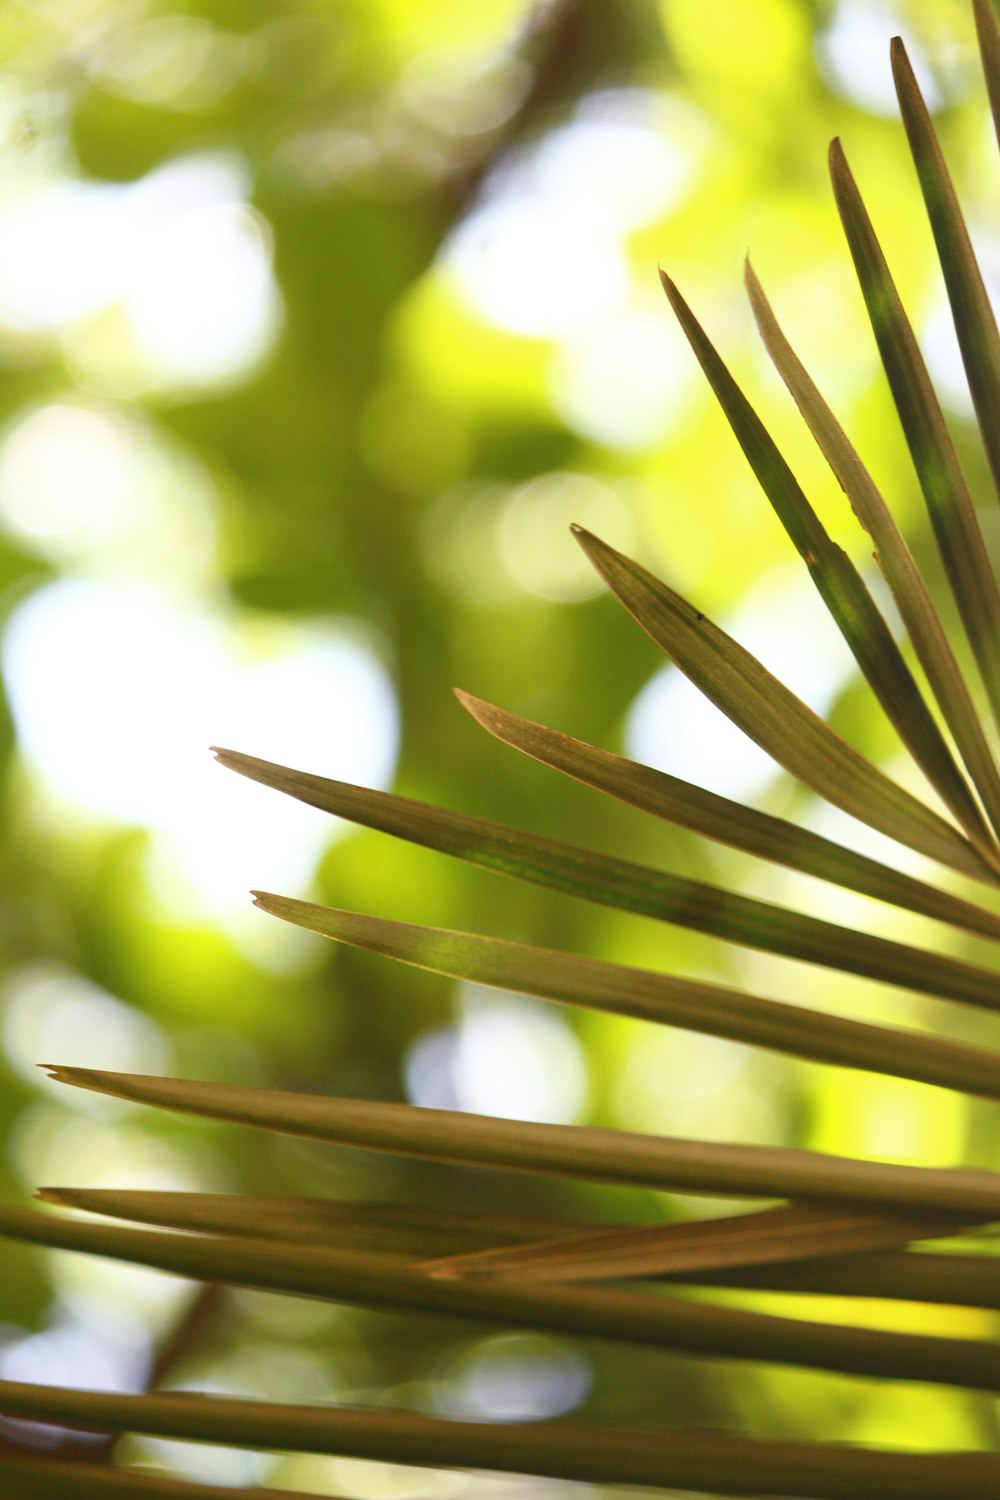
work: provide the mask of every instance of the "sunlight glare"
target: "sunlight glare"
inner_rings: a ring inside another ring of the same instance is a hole
[[[568,1124],[580,1118],[589,1091],[585,1054],[574,1032],[553,1008],[525,997],[486,989],[471,983],[458,986],[462,1017],[456,1027],[435,1032],[418,1039],[407,1061],[408,1092],[413,1102],[424,1107],[451,1108],[506,1118]]]
[[[79,565],[129,573],[176,571],[186,579],[210,574],[215,560],[215,491],[208,474],[190,457],[164,445],[140,420],[117,409],[63,399],[21,413],[0,444],[0,522],[14,536],[60,567]]]
[[[100,819],[152,829],[156,892],[164,902],[171,891],[181,914],[239,921],[249,885],[302,894],[324,848],[346,826],[218,767],[206,749],[213,743],[380,788],[392,777],[398,734],[396,701],[387,673],[357,633],[334,622],[293,623],[213,611],[195,599],[164,591],[69,578],[39,589],[13,612],[3,641],[7,682],[21,750],[51,796]],[[254,930],[280,928],[251,912]]]
[[[156,388],[197,389],[234,378],[250,369],[271,347],[280,322],[280,299],[271,269],[270,236],[265,220],[248,205],[249,175],[244,161],[233,153],[200,153],[174,159],[131,184],[52,179],[6,196],[0,203],[0,322],[16,330],[63,337],[71,364],[84,383],[102,388],[110,382],[116,395]],[[102,316],[114,307],[122,314],[109,354]]]
[[[640,90],[617,90],[591,96],[582,102],[573,121],[553,131],[537,145],[501,165],[486,186],[482,202],[459,227],[444,249],[444,264],[452,270],[466,299],[485,319],[524,337],[564,339],[595,329],[627,304],[629,273],[624,242],[629,232],[661,214],[684,190],[694,170],[701,135],[698,118],[678,105],[664,121],[662,104]]]
[[[889,43],[894,36],[901,34],[924,97],[932,110],[940,108],[944,101],[937,80],[926,63],[922,46],[905,25],[898,6],[890,0],[839,0],[831,24],[817,36],[816,47],[818,60],[833,87],[848,100],[873,114],[893,118],[899,113],[889,57]]]

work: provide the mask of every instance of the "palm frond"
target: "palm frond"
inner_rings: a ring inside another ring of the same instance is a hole
[[[1000,1309],[1000,1262],[980,1252],[905,1248],[1000,1222],[1000,1175],[969,1167],[932,1168],[779,1147],[654,1136],[593,1126],[547,1125],[438,1109],[53,1065],[59,1082],[150,1107],[350,1147],[472,1168],[758,1202],[734,1217],[651,1224],[587,1224],[557,1211],[539,1216],[288,1197],[49,1188],[46,1203],[93,1216],[0,1208],[0,1235],[29,1244],[118,1260],[193,1279],[372,1309],[621,1342],[622,1346],[1000,1393],[1000,1350],[985,1314]],[[921,880],[827,838],[462,693],[459,700],[486,731],[526,756],[659,819],[828,883],[996,942],[1000,914],[947,887],[949,874],[1000,886],[1000,779],[991,738],[931,590],[866,466],[791,345],[748,264],[749,300],[768,353],[875,549],[910,641],[899,643],[858,569],[830,537],[770,433],[669,277],[662,285],[740,445],[875,696],[945,810],[925,803],[867,759],[705,614],[647,569],[579,526],[574,534],[604,582],[669,660],[795,779],[832,805],[950,873]],[[23,1420],[233,1444],[728,1494],[902,1500],[996,1500],[1000,1458],[989,1454],[906,1454],[820,1444],[779,1444],[568,1421],[494,1424],[448,1421],[403,1411],[268,1403],[173,1392],[117,1395],[0,1381],[0,1413]],[[991,1012],[1000,1010],[997,970],[520,829],[280,766],[237,750],[216,751],[223,766],[329,813],[522,881],[788,958]],[[998,1054],[931,1032],[879,1026],[697,980],[491,936],[417,926],[257,891],[262,910],[340,943],[465,981],[524,992],[548,1001],[700,1032],[800,1058],[1000,1100]],[[1000,591],[959,457],[889,268],[839,142],[830,148],[834,192],[870,320],[946,573],[994,721],[1000,724]],[[901,42],[891,53],[902,115],[935,240],[988,460],[1000,480],[1000,337],[942,151]],[[933,1336],[728,1308],[684,1287],[891,1299],[963,1307],[979,1337]],[[3,1450],[4,1482],[16,1497],[89,1496],[85,1465]],[[223,1491],[104,1465],[102,1494],[199,1500]],[[973,0],[987,86],[1000,138],[1000,28],[989,0]],[[909,666],[909,645],[934,701]]]
[[[1000,721],[1000,593],[965,477],[921,353],[839,140],[834,140],[830,152],[831,177],[840,214],[887,377],[957,605],[996,720]]]
[[[680,1139],[590,1126],[572,1126],[501,1119],[485,1115],[384,1102],[55,1066],[51,1076],[62,1082],[135,1103],[377,1151],[474,1166],[692,1193],[743,1198],[801,1197],[835,1202],[1000,1220],[1000,1174],[979,1169],[928,1168],[845,1157],[794,1148]]]
[[[733,638],[647,570],[581,528],[574,528],[578,539],[604,580],[650,637],[712,702],[791,774],[834,805],[908,847],[975,878],[996,883],[997,875],[974,847],[949,823],[867,761]]]
[[[806,566],[828,610],[887,715],[914,758],[972,842],[985,847],[993,858],[997,852],[980,812],[911,673],[892,634],[859,573],[842,548],[833,543],[774,442],[670,278],[661,270],[661,280],[669,301],[756,476]]]
[[[873,1500],[993,1500],[1000,1484],[1000,1457],[984,1454],[921,1454],[866,1451],[819,1444],[777,1444],[722,1436],[673,1434],[636,1428],[601,1428],[578,1422],[520,1423],[502,1424],[447,1420],[408,1413],[352,1408],[293,1406],[180,1393],[136,1396],[113,1395],[0,1381],[0,1409],[30,1420],[57,1422],[85,1429],[136,1431],[212,1443],[370,1457],[403,1463],[507,1471],[598,1483],[669,1487],[722,1495],[813,1496],[818,1500],[855,1500],[860,1493]]]
[[[443,809],[256,761],[225,751],[215,751],[221,762],[328,812],[500,872],[597,903],[710,934],[724,940],[989,1009],[1000,1008],[993,972],[967,964],[695,881]],[[984,912],[980,924],[995,937],[996,917]],[[277,897],[259,897],[258,904],[267,905]],[[948,908],[946,903],[935,903],[937,911]]]

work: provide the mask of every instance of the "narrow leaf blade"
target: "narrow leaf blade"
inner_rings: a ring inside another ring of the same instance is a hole
[[[990,0],[972,0],[982,61],[998,142],[1000,146],[1000,26]]]
[[[458,700],[479,724],[498,739],[525,754],[627,804],[719,842],[823,880],[996,941],[1000,938],[1000,916],[913,878],[788,821],[761,812],[656,769],[637,763],[522,717],[456,689]]]
[[[410,925],[319,906],[257,891],[253,895],[260,908],[321,935],[422,968],[493,987],[518,990],[544,999],[707,1033],[816,1061],[886,1073],[995,1097],[1000,1083],[995,1055],[919,1032],[876,1026],[746,994],[715,985],[477,935]]]
[[[385,1409],[282,1405],[223,1396],[179,1393],[132,1396],[0,1381],[0,1411],[10,1416],[95,1430],[128,1431],[209,1443],[352,1456],[390,1462],[522,1473],[600,1484],[650,1486],[725,1495],[811,1496],[820,1500],[920,1500],[994,1500],[1000,1485],[1000,1457],[991,1454],[891,1452],[823,1444],[766,1442],[717,1434],[670,1433],[630,1427],[598,1427],[585,1422],[495,1423],[451,1420]]]
[[[220,762],[325,810],[496,871],[608,906],[704,932],[725,940],[944,998],[1000,1010],[1000,992],[993,972],[953,959],[736,894],[699,882],[462,814],[277,766],[229,751],[218,750]]]
[[[44,1188],[37,1195],[41,1201],[92,1213],[192,1232],[250,1236],[337,1248],[360,1248],[392,1253],[408,1260],[536,1239],[577,1235],[592,1227],[578,1221],[534,1215],[470,1213],[379,1202],[342,1202],[322,1198],[107,1189]]]
[[[889,584],[918,657],[948,725],[994,827],[1000,829],[1000,775],[971,696],[924,580],[906,543],[871,476],[782,331],[761,286],[748,262],[746,269],[747,288],[759,330],[774,365],[784,381],[859,520],[875,544],[875,557]]]
[[[881,706],[911,754],[954,817],[974,841],[991,842],[982,815],[888,627],[855,566],[843,550],[833,543],[782,455],[673,282],[661,271],[661,282],[674,311],[757,478],[781,522],[802,557],[823,600]]]
[[[57,1081],[135,1103],[365,1149],[462,1165],[717,1196],[812,1199],[867,1207],[960,1215],[983,1220],[1000,1220],[1000,1174],[976,1169],[932,1168],[861,1160],[792,1148],[688,1140],[587,1126],[570,1126],[507,1120],[470,1113],[363,1100],[51,1065],[48,1070]]]
[[[993,310],[933,124],[901,39],[897,36],[891,43],[892,64],[899,103],[937,248],[952,310],[954,323],[982,438],[998,492],[1000,488],[1000,339]]]
[[[452,1256],[431,1261],[422,1267],[429,1275],[444,1278],[492,1277],[536,1283],[583,1281],[643,1277],[858,1254],[963,1232],[968,1226],[959,1220],[866,1214],[809,1204],[791,1204],[741,1215],[693,1222],[632,1226]]]
[[[355,1305],[458,1317],[699,1354],[838,1370],[883,1378],[900,1378],[1000,1392],[1000,1349],[993,1343],[829,1325],[703,1304],[680,1298],[601,1287],[531,1287],[495,1282],[439,1281],[400,1266],[390,1257],[327,1251],[268,1240],[214,1238],[62,1220],[51,1215],[0,1209],[0,1233],[29,1242],[113,1258],[197,1279]]]
[[[883,1299],[1000,1310],[1000,1279],[996,1257],[983,1255],[902,1251],[877,1253],[780,1265],[738,1268],[708,1272],[679,1274],[677,1282],[712,1286],[735,1286],[792,1293]]]
[[[609,586],[649,636],[713,703],[789,772],[833,804],[907,846],[979,879],[994,878],[974,848],[950,825],[867,762],[741,646],[652,574],[581,528],[574,528],[580,543]]]
[[[219,1486],[163,1477],[154,1473],[83,1462],[73,1463],[36,1455],[21,1454],[0,1446],[0,1460],[6,1500],[97,1500],[98,1496],[114,1500],[302,1500],[302,1492],[272,1488]]]
[[[961,467],[916,340],[839,141],[831,145],[830,166],[837,203],[883,363],[953,593],[995,717],[1000,723],[1000,593]]]

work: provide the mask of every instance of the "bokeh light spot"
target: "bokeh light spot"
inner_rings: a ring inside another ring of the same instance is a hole
[[[0,445],[0,521],[14,537],[34,548],[55,564],[130,573],[175,573],[185,578],[209,575],[215,562],[215,494],[210,478],[195,461],[158,441],[145,424],[115,408],[62,399],[36,408],[17,418]]]
[[[562,472],[544,475],[515,490],[507,499],[499,515],[498,534],[500,555],[507,570],[524,588],[543,597],[564,602],[588,598],[603,591],[603,582],[570,532],[571,525],[579,524],[621,550],[630,551],[634,537],[629,509],[621,489],[581,473]]]
[[[68,578],[38,590],[13,612],[5,634],[3,660],[21,750],[51,795],[92,816],[151,829],[162,900],[172,895],[185,915],[240,923],[248,885],[301,892],[324,848],[345,826],[219,768],[207,751],[212,742],[378,788],[391,779],[398,737],[397,708],[391,683],[375,655],[350,627],[324,622],[289,622],[213,611],[194,598],[175,593]],[[253,931],[281,928],[249,912]]]
[[[459,988],[462,1017],[455,1029],[439,1031],[419,1040],[411,1051],[407,1065],[408,1092],[414,1103],[428,1107],[455,1108],[507,1118],[566,1124],[578,1119],[585,1105],[588,1088],[586,1060],[578,1039],[563,1019],[551,1009],[527,998],[464,984]]]

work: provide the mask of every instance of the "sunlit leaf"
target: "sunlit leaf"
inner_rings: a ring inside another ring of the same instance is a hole
[[[855,566],[845,552],[832,541],[778,449],[671,279],[660,271],[663,288],[757,478],[786,531],[802,557],[823,600],[882,707],[915,760],[951,812],[974,841],[990,841],[980,811],[886,623]]]
[[[320,906],[257,891],[253,897],[262,909],[324,936],[452,977],[499,988],[518,990],[544,999],[710,1034],[813,1060],[910,1078],[989,1097],[998,1097],[1000,1078],[995,1054],[916,1031],[882,1027],[767,999],[701,981],[630,968],[600,960],[478,935],[411,925]],[[983,997],[997,1002],[988,992],[996,981],[984,971]]]
[[[960,463],[909,321],[906,316],[881,249],[838,140],[833,141],[830,153],[831,173],[838,206],[878,346],[956,602],[996,719],[1000,719],[1000,593]]]
[[[418,1209],[390,1203],[344,1204],[327,1200],[125,1190],[48,1188],[37,1194],[44,1202],[116,1218],[188,1231],[233,1234],[338,1248],[365,1248],[391,1252],[397,1263],[408,1267],[419,1253],[446,1253],[449,1243],[471,1248],[562,1234],[572,1238],[586,1227],[578,1222],[523,1216]],[[868,1253],[767,1266],[660,1272],[665,1279],[709,1285],[737,1285],[772,1290],[961,1304],[1000,1310],[1000,1262],[991,1256],[960,1254]],[[431,1252],[418,1248],[426,1240],[436,1241]]]
[[[234,752],[216,751],[221,763],[329,812],[492,869],[620,909],[705,932],[722,939],[945,998],[994,1009],[1000,1006],[995,974],[960,961],[729,892],[710,885],[433,806],[295,771]]]
[[[678,1297],[601,1287],[534,1287],[497,1281],[437,1280],[401,1263],[398,1256],[326,1250],[272,1239],[219,1238],[59,1219],[51,1215],[0,1208],[0,1234],[30,1243],[113,1258],[196,1279],[385,1310],[428,1313],[699,1354],[842,1371],[892,1379],[903,1378],[1000,1392],[1000,1346],[968,1339],[932,1337],[818,1323],[708,1305]]]
[[[675,1224],[631,1226],[446,1257],[429,1262],[422,1269],[441,1278],[497,1277],[534,1283],[643,1277],[843,1255],[848,1256],[961,1231],[961,1224],[935,1219],[857,1213],[819,1205],[792,1204],[741,1215]]]
[[[1000,1310],[1000,1264],[995,1256],[920,1251],[874,1253],[797,1263],[682,1274],[676,1280],[714,1286],[734,1286],[794,1293],[872,1298],[967,1306]]]
[[[978,714],[929,592],[909,548],[866,467],[784,335],[748,261],[746,279],[750,299],[764,344],[860,521],[875,542],[875,556],[889,584],[924,671],[993,824],[1000,828],[1000,775]],[[987,848],[986,858],[994,858]]]
[[[900,107],[934,236],[953,314],[954,322],[984,445],[997,487],[1000,492],[1000,339],[993,310],[937,136],[901,39],[896,37],[891,44],[892,65]]]
[[[161,1191],[62,1188],[40,1190],[42,1200],[103,1215],[200,1232],[249,1235],[332,1247],[365,1248],[390,1252],[409,1259],[560,1235],[575,1235],[592,1226],[574,1220],[535,1215],[473,1213],[387,1202],[353,1202],[307,1197],[196,1193]]]
[[[216,1485],[170,1479],[151,1472],[113,1467],[109,1464],[96,1465],[92,1462],[72,1463],[38,1455],[22,1455],[0,1447],[0,1468],[6,1500],[94,1500],[106,1496],[113,1500],[302,1500],[302,1492],[283,1489]]]
[[[990,0],[973,0],[973,7],[985,77],[998,140],[1000,145],[1000,26]]]
[[[391,1462],[527,1473],[600,1484],[651,1485],[719,1494],[813,1497],[822,1500],[966,1500],[993,1500],[1000,1486],[1000,1455],[907,1453],[801,1443],[767,1443],[722,1435],[675,1433],[627,1427],[599,1427],[579,1421],[500,1423],[450,1420],[388,1409],[283,1405],[218,1396],[176,1392],[135,1396],[52,1388],[0,1380],[0,1410],[8,1415],[95,1430],[128,1431],[219,1444],[345,1455]]]
[[[581,528],[573,529],[598,571],[643,629],[712,702],[788,771],[836,806],[911,848],[980,879],[996,879],[974,849],[955,829],[870,764],[726,633],[652,574]]]
[[[644,811],[715,840],[826,881],[989,938],[1000,939],[1000,916],[906,875],[797,825],[748,807],[676,777],[596,747],[457,690],[456,696],[477,722],[502,741],[537,760]]]
[[[740,1198],[810,1198],[882,1208],[895,1207],[985,1219],[1000,1218],[1000,1174],[977,1169],[929,1168],[848,1158],[794,1148],[684,1140],[595,1127],[546,1124],[398,1104],[50,1065],[50,1074],[59,1081],[132,1102],[368,1149],[466,1165]]]

